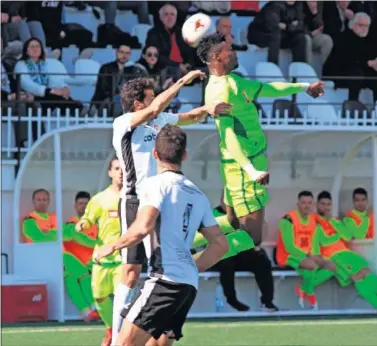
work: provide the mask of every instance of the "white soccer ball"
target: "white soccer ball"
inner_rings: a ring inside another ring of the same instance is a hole
[[[190,46],[196,48],[199,43],[201,39],[209,34],[211,30],[211,19],[208,15],[201,13],[197,13],[188,18],[183,25],[182,30],[182,35],[186,43]]]

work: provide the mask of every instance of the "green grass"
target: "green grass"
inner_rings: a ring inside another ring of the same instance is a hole
[[[238,320],[195,321],[189,321],[184,328],[184,338],[174,345],[187,346],[228,346],[247,345],[292,346],[296,345],[329,346],[377,346],[377,319],[340,319],[332,320],[326,319],[289,321],[285,320],[277,321]],[[7,346],[58,346],[99,345],[104,333],[104,327],[100,325],[66,325],[46,324],[37,326],[15,327],[2,327],[2,345]]]

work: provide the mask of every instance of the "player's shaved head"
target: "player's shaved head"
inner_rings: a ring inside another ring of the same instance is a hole
[[[223,35],[219,33],[216,33],[203,38],[200,42],[197,49],[197,53],[200,59],[209,66],[210,74],[218,76],[227,75],[238,66],[238,59],[236,54],[232,47],[232,43]]]
[[[159,160],[166,163],[171,164],[180,165],[184,159],[186,154],[186,150],[187,138],[186,133],[181,129],[179,127],[168,124],[161,129],[156,138],[155,151]]]

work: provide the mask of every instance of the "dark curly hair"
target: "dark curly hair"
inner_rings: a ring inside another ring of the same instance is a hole
[[[197,54],[200,59],[203,63],[207,63],[208,61],[208,54],[211,48],[215,45],[219,44],[224,41],[226,40],[225,36],[221,34],[217,33],[210,35],[203,38],[200,41],[197,48]]]
[[[162,162],[173,164],[178,164],[180,165],[183,159],[183,156],[186,150],[187,138],[186,134],[183,130],[178,127],[173,125],[167,124],[160,131],[157,136],[155,144],[156,151],[159,158]]]
[[[141,78],[137,78],[127,81],[123,86],[121,92],[121,101],[124,112],[129,112],[134,111],[134,101],[143,102],[145,95],[144,91],[150,89],[155,90],[155,84],[153,79],[144,77],[139,77]]]

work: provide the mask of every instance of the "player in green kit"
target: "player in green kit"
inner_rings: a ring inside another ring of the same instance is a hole
[[[258,112],[254,103],[258,97],[283,97],[305,91],[314,98],[324,94],[322,82],[308,83],[263,83],[246,79],[232,73],[238,64],[237,54],[232,48],[231,43],[226,41],[225,37],[219,34],[213,34],[202,39],[198,45],[197,52],[200,59],[208,65],[210,76],[205,93],[205,103],[226,102],[232,105],[231,111],[215,120],[220,137],[221,165],[221,173],[225,187],[224,194],[224,201],[227,206],[227,215],[230,222],[235,229],[243,229],[250,235],[255,245],[260,245],[262,238],[262,230],[264,218],[264,210],[269,198],[265,185],[269,183],[269,174],[267,170],[267,159],[266,155],[267,141],[260,124]]]
[[[123,180],[122,171],[118,159],[114,158],[110,163],[108,173],[111,180],[111,185],[91,198],[87,206],[84,214],[76,225],[76,231],[83,231],[91,227],[96,224],[98,228],[97,242],[93,253],[95,253],[100,246],[113,243],[119,239],[121,234],[118,207]],[[110,346],[112,334],[112,323],[113,303],[111,298],[121,278],[121,257],[118,251],[111,255],[94,264],[92,270],[92,288],[93,296],[97,310],[102,320],[107,328],[105,336],[100,346]]]

